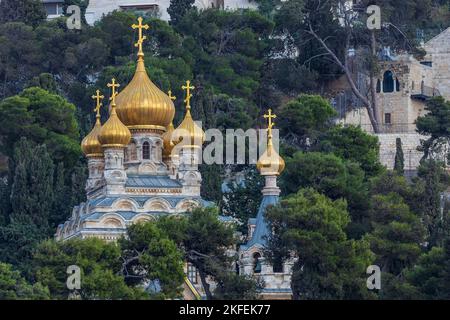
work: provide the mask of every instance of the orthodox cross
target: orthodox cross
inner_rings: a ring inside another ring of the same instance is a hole
[[[99,117],[100,117],[100,109],[102,105],[102,103],[101,102],[104,97],[103,95],[100,95],[100,91],[98,89],[95,96],[94,94],[92,97],[92,99],[96,100],[96,106],[94,110],[95,113],[96,111],[96,116]]]
[[[269,109],[268,112],[268,114],[265,114],[264,117],[266,119],[268,119],[268,133],[270,137],[272,134],[272,129],[275,124],[272,120],[278,117],[276,115],[272,113],[272,109]]]
[[[114,77],[112,80],[112,83],[108,83],[107,86],[110,88],[112,88],[112,93],[110,99],[112,101],[112,105],[114,106],[116,105],[115,100],[116,97],[118,93],[116,90],[116,88],[120,87],[120,84],[116,83],[116,81]]]
[[[169,98],[174,101],[176,100],[176,96],[174,96],[172,95],[172,91],[170,90],[169,89],[168,94]]]
[[[140,17],[138,19],[139,24],[133,24],[132,27],[134,29],[139,29],[138,38],[137,44],[136,42],[134,46],[139,48],[139,54],[143,54],[143,42],[148,38],[145,36],[143,36],[143,29],[147,30],[150,28],[149,25],[145,24],[144,26],[142,23],[144,18]]]
[[[193,86],[191,86],[191,84],[190,80],[187,80],[186,82],[186,86],[182,86],[182,89],[185,90],[186,90],[186,99],[184,101],[186,104],[187,109],[190,109],[190,101],[192,97],[191,91],[189,90],[193,90],[196,88]]]

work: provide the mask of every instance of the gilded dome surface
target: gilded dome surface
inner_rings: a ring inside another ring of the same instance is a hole
[[[84,154],[89,157],[99,157],[103,156],[103,150],[101,145],[98,139],[99,134],[101,129],[101,125],[99,117],[97,117],[96,122],[91,132],[82,140],[81,147]]]
[[[116,98],[117,109],[117,113],[122,122],[131,129],[154,129],[163,130],[170,125],[173,120],[175,113],[175,109],[173,101],[151,81],[147,74],[144,63],[144,59],[141,55],[138,60],[135,75],[129,84],[120,92]]]
[[[113,91],[111,99],[112,100],[109,119],[105,123],[102,127],[99,134],[98,138],[103,148],[119,147],[123,147],[129,143],[131,139],[131,135],[130,131],[121,121],[118,117],[116,111],[116,103],[115,101],[116,97],[115,88],[119,86],[119,85],[115,83],[115,79],[113,79],[112,84],[108,84],[108,87],[112,87]]]
[[[260,171],[261,175],[280,175],[285,168],[285,161],[278,153],[275,149],[273,145],[273,138],[272,129],[275,124],[272,120],[276,118],[276,115],[272,113],[272,109],[268,109],[268,114],[264,115],[264,118],[268,119],[268,126],[267,130],[268,138],[267,147],[264,153],[262,154],[257,163],[257,169]]]

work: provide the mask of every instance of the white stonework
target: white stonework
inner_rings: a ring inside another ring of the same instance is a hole
[[[170,0],[91,0],[86,11],[86,19],[89,24],[93,24],[102,18],[102,16],[107,14],[115,10],[129,10],[146,12],[154,10],[155,15],[161,19],[167,21],[171,20],[167,10],[170,5]],[[249,0],[196,0],[194,5],[200,9],[205,9],[215,7],[231,10],[246,8],[256,9],[257,5],[256,2]]]

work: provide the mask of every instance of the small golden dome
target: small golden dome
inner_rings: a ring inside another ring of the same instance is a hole
[[[172,135],[180,140],[189,139],[183,142],[183,145],[190,146],[200,146],[204,143],[205,139],[205,134],[203,130],[196,124],[192,118],[190,110],[188,108],[185,117],[181,124],[175,130]]]
[[[185,146],[195,146],[200,147],[204,143],[205,139],[205,134],[201,127],[198,126],[194,121],[191,115],[190,108],[191,110],[190,101],[192,97],[190,93],[190,89],[196,89],[192,86],[190,86],[190,81],[186,81],[188,85],[181,87],[187,91],[185,102],[186,104],[186,113],[185,117],[181,123],[173,133],[171,137],[175,137],[175,140],[179,141],[183,140],[184,147]],[[183,139],[187,139],[189,141],[186,141]]]
[[[115,101],[116,95],[115,88],[119,86],[119,85],[115,83],[115,79],[113,79],[112,84],[108,84],[108,86],[113,88],[113,92],[111,98],[112,101],[111,106],[111,110],[109,119],[105,123],[102,127],[99,134],[98,139],[101,144],[103,148],[122,147],[126,146],[130,142],[131,138],[131,134],[129,129],[124,125],[118,117],[116,111],[116,105]]]
[[[272,110],[270,108],[267,115],[264,115],[264,118],[268,119],[268,126],[267,131],[268,135],[268,139],[266,151],[262,154],[257,163],[257,169],[260,171],[261,175],[269,176],[272,175],[280,175],[285,168],[285,162],[283,158],[279,155],[273,146],[273,140],[272,129],[275,124],[272,120],[276,118],[276,114],[272,114]]]
[[[103,152],[102,147],[98,139],[98,136],[100,132],[101,128],[100,117],[98,116],[96,120],[96,122],[92,130],[83,140],[81,144],[81,147],[84,154],[88,157],[101,157],[103,156]]]
[[[261,175],[280,175],[285,168],[285,162],[281,156],[276,152],[271,142],[270,142],[267,147],[266,151],[263,154],[259,159],[257,163],[257,169],[260,171]]]

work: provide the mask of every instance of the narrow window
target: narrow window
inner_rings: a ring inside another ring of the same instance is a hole
[[[197,270],[195,266],[189,263],[187,267],[188,278],[192,284],[197,284]]]
[[[391,124],[391,113],[385,113],[385,124]]]
[[[388,93],[393,92],[394,90],[394,79],[393,74],[391,71],[387,71],[384,73],[383,80],[383,92]]]
[[[254,261],[253,268],[254,273],[261,273],[261,255],[259,253],[255,253],[253,256]]]
[[[381,92],[381,82],[378,78],[376,85],[376,92],[379,93]]]
[[[143,159],[148,160],[150,159],[150,146],[149,142],[144,142],[143,145],[142,153],[143,155]]]
[[[400,90],[400,83],[397,77],[396,80],[396,91],[399,92]]]

